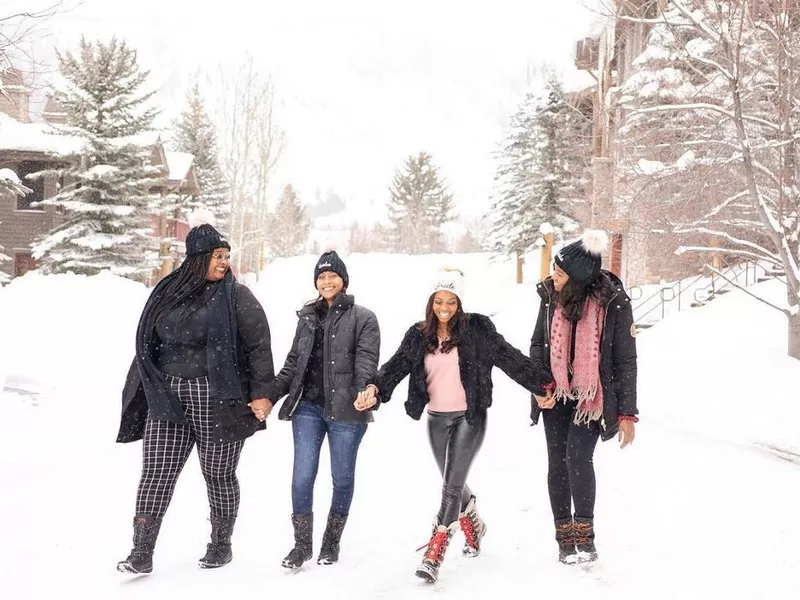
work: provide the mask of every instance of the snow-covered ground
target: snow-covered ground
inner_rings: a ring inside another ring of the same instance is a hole
[[[406,418],[402,406],[406,385],[377,414],[361,449],[354,502],[338,566],[310,566],[291,576],[278,565],[293,543],[290,521],[291,426],[272,417],[267,430],[247,442],[240,469],[243,499],[234,542],[234,562],[220,570],[199,571],[195,560],[204,553],[208,530],[205,490],[195,456],[184,471],[157,545],[154,574],[139,578],[118,574],[113,566],[129,552],[134,498],[140,465],[140,444],[115,445],[121,384],[132,354],[135,325],[148,291],[142,286],[109,275],[93,278],[28,274],[1,289],[0,402],[0,596],[3,600],[244,597],[354,599],[393,598],[608,598],[797,599],[796,575],[800,566],[800,522],[793,509],[800,497],[799,420],[800,363],[785,357],[785,323],[781,314],[736,291],[701,307],[670,316],[639,336],[641,421],[634,446],[621,452],[613,440],[598,447],[597,544],[602,560],[590,573],[557,564],[546,485],[546,457],[542,427],[528,427],[529,396],[498,371],[488,436],[469,480],[489,529],[480,558],[462,559],[458,534],[435,586],[426,585],[413,575],[438,507],[440,481],[428,448],[424,423]],[[502,334],[526,350],[538,307],[532,282],[515,286],[513,264],[490,265],[485,256],[406,257],[386,255],[346,256],[356,299],[376,311],[383,331],[383,359],[394,351],[404,330],[423,312],[429,274],[439,265],[459,263],[468,273],[467,309],[490,313]],[[294,310],[312,295],[313,256],[274,262],[253,287],[269,314],[277,368],[281,365],[295,326]],[[326,451],[316,489],[318,544],[331,494]],[[781,301],[780,282],[769,282],[752,289]]]

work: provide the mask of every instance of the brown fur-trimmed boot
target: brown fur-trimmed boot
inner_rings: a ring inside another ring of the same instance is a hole
[[[574,531],[574,526],[572,517],[555,520],[555,540],[557,541],[559,552],[559,561],[565,564],[574,564],[577,560],[577,552],[575,544]]]
[[[575,517],[573,527],[575,543],[578,554],[578,563],[594,562],[599,557],[594,542],[595,536],[593,525],[593,519]]]

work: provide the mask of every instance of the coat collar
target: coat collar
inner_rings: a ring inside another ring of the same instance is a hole
[[[555,294],[554,283],[551,276],[535,284],[537,292],[542,299],[546,301],[552,300]],[[621,279],[611,272],[604,270],[602,272],[608,277],[613,289],[612,299],[621,297],[630,299],[623,286]]]
[[[346,310],[350,308],[354,305],[354,296],[344,293],[340,293],[334,300],[334,302],[330,309],[337,309]],[[304,317],[312,314],[315,312],[317,303],[321,301],[318,299],[310,302],[303,306],[297,313],[298,317]]]

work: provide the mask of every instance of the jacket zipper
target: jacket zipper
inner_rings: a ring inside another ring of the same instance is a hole
[[[619,292],[615,292],[606,304],[604,317],[603,330],[601,337],[601,341],[600,350],[601,354],[604,347],[604,342],[606,334],[607,327],[607,323],[609,308],[613,302],[619,294]],[[604,413],[601,417],[600,424],[602,430],[607,431],[604,415]]]
[[[301,402],[302,394],[304,389],[302,385],[301,385],[299,389],[299,393],[298,393],[293,405],[292,408],[288,414],[288,417],[294,416],[293,415],[299,405],[300,400]],[[307,322],[307,317],[306,320]]]

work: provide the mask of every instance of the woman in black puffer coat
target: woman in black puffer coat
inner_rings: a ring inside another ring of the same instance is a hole
[[[593,455],[598,439],[608,440],[618,434],[623,448],[633,441],[638,411],[636,393],[637,363],[634,322],[630,300],[618,278],[609,272],[601,270],[601,254],[607,246],[607,234],[599,231],[587,231],[582,239],[566,246],[555,257],[554,275],[538,284],[537,289],[541,299],[539,312],[531,344],[531,358],[537,368],[549,371],[555,380],[546,394],[533,397],[531,418],[535,425],[543,414],[549,461],[548,487],[559,549],[559,560],[565,563],[593,561],[598,559],[594,539],[594,511],[596,488]]]
[[[327,435],[330,452],[333,483],[333,496],[318,561],[319,565],[338,562],[340,543],[354,493],[356,460],[360,444],[373,415],[359,412],[352,406],[355,398],[377,371],[380,347],[380,331],[376,317],[370,310],[355,304],[353,296],[346,294],[349,278],[345,264],[336,252],[327,252],[318,259],[314,272],[314,282],[320,297],[301,309],[293,343],[284,365],[266,395],[274,402],[288,394],[281,407],[279,417],[292,422],[294,445],[294,461],[292,483],[292,520],[296,543],[282,563],[285,568],[296,569],[312,557],[313,509],[313,494],[322,443]]]

